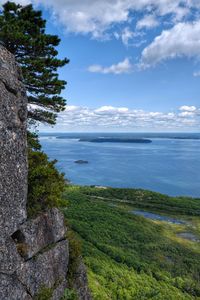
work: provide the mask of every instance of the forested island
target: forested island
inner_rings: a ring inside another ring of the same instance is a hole
[[[83,138],[79,139],[79,142],[84,142],[101,143],[150,143],[153,142],[149,139],[137,138],[91,138],[93,139],[87,138]]]

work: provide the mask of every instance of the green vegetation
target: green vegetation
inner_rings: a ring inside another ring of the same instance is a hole
[[[67,277],[69,286],[72,288],[73,286],[74,280],[77,270],[77,269],[80,264],[81,257],[82,251],[82,246],[80,241],[76,235],[72,230],[68,229],[67,236],[67,238],[69,242],[69,261],[68,272]]]
[[[62,205],[62,195],[64,188],[64,176],[58,172],[55,166],[56,161],[48,161],[47,155],[42,152],[29,152],[29,165],[28,188],[28,203],[27,207],[29,216],[33,216],[40,212],[52,207],[58,207]]]
[[[55,166],[57,160],[49,161],[47,155],[40,151],[40,145],[38,141],[37,136],[30,133],[28,135],[28,143],[29,147],[28,152],[28,160],[29,164],[28,177],[28,194],[27,209],[29,217],[35,216],[42,211],[44,211],[49,208],[62,206],[62,196],[65,186],[64,174],[58,172]]]
[[[29,118],[31,122],[38,121],[53,124],[55,124],[56,117],[56,113],[65,109],[65,99],[60,95],[66,84],[66,82],[58,78],[58,68],[66,65],[70,61],[67,59],[57,59],[58,52],[56,49],[60,42],[58,36],[45,33],[46,27],[46,22],[42,17],[42,12],[34,10],[31,4],[26,6],[22,6],[13,2],[8,2],[3,5],[3,8],[0,12],[0,39],[8,50],[13,53],[22,70],[24,81],[28,94],[28,102],[31,104],[39,104],[38,109],[29,111]],[[48,110],[41,109],[46,107]]]
[[[117,201],[118,203],[121,199],[122,203],[126,203],[134,206],[138,208],[147,209],[167,213],[178,215],[177,214],[195,215],[200,216],[200,204],[198,200],[187,197],[171,197],[162,194],[144,190],[140,189],[128,189],[110,188],[106,189],[96,188],[89,188],[85,187],[83,190],[85,194],[90,195],[93,197],[100,197],[105,198],[105,200]]]
[[[86,187],[78,187],[72,186],[65,189],[65,198],[69,201],[69,205],[64,211],[65,215],[74,231],[78,234],[82,243],[84,260],[88,268],[89,283],[95,300],[118,299],[134,299],[138,300],[143,299],[167,300],[182,299],[200,299],[200,247],[199,243],[184,239],[177,236],[178,232],[189,231],[200,237],[200,223],[199,219],[200,201],[187,198],[172,198],[156,193],[139,190]],[[129,212],[142,207],[146,211],[169,215],[185,221],[186,223],[179,225],[150,220],[140,216],[135,215]]]
[[[60,42],[58,36],[46,33],[46,21],[42,17],[42,12],[34,10],[32,5],[23,6],[9,1],[2,6],[0,13],[0,40],[5,46],[15,57],[22,70],[23,79],[27,94],[29,104],[36,104],[37,109],[29,109],[28,115],[29,117],[29,125],[35,125],[39,122],[55,124],[56,118],[56,113],[65,109],[65,99],[59,95],[65,87],[66,82],[58,78],[58,68],[64,66],[69,62],[68,59],[57,59],[58,52],[56,49]],[[29,167],[28,174],[28,202],[27,207],[29,218],[51,207],[59,207],[62,203],[62,194],[65,186],[64,175],[59,173],[55,166],[56,161],[49,161],[47,155],[41,151],[41,147],[38,140],[37,134],[28,132],[28,163]]]
[[[51,298],[53,294],[53,289],[49,288],[48,288],[44,286],[45,287],[42,287],[38,293],[34,298],[34,300],[47,300],[51,299]]]
[[[65,289],[64,294],[61,299],[62,300],[78,300],[76,292],[72,289]]]

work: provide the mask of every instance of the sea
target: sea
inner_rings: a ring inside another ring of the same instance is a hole
[[[43,151],[47,153],[50,159],[55,159],[58,161],[56,165],[59,170],[65,173],[65,178],[75,185],[86,185],[105,186],[123,188],[138,188],[150,190],[173,196],[188,196],[200,198],[200,133],[40,133],[40,140]],[[99,143],[88,141],[95,138],[140,139],[150,139],[152,143],[125,143],[121,141],[113,143],[109,142]],[[88,162],[82,164],[74,163],[78,160],[82,160]],[[79,141],[83,139],[86,141]]]

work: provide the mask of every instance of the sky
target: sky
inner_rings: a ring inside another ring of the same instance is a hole
[[[200,128],[200,0],[55,0],[23,0],[17,2],[24,4],[32,2],[35,8],[43,10],[43,15],[47,22],[47,32],[59,35],[61,39],[61,43],[58,49],[60,57],[66,57],[70,59],[70,64],[59,70],[61,79],[67,80],[68,84],[62,95],[67,99],[67,109],[58,116],[57,125],[52,128],[47,126],[40,126],[40,131],[57,131],[61,132],[80,131],[123,131],[127,132],[144,131],[188,131],[199,132]]]

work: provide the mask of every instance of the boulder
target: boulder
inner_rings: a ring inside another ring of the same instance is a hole
[[[19,228],[12,236],[16,243],[18,245],[22,247],[21,255],[26,259],[29,259],[35,255],[46,247],[59,241],[65,238],[66,230],[64,222],[64,216],[57,208],[53,208],[48,211],[41,214],[41,215],[34,219],[29,220],[22,224]]]

